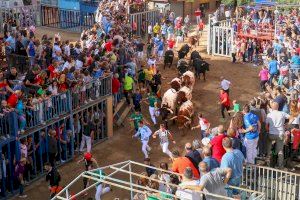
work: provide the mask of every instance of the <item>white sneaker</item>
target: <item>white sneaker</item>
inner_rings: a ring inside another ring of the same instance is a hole
[[[19,198],[27,198],[27,195],[19,195]]]

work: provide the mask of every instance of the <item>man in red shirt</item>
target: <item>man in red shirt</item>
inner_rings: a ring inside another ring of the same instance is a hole
[[[300,144],[300,130],[297,126],[297,128],[293,128],[291,131],[291,135],[292,134],[294,139],[293,140],[293,146],[292,148],[294,152],[297,152],[299,148]]]
[[[230,113],[228,112],[230,109],[230,101],[228,93],[224,91],[226,90],[222,89],[220,91],[220,97],[219,95],[220,100],[219,104],[221,105],[221,109],[222,119],[225,120],[225,116],[224,112],[226,108],[227,111],[229,116],[230,116]]]
[[[119,78],[119,75],[116,73],[115,73],[112,79],[112,92],[114,99],[114,106],[118,105],[117,104],[118,98],[118,94],[120,86],[120,82],[118,78]]]
[[[106,52],[111,52],[112,50],[112,40],[111,39],[109,40],[105,43],[105,48]]]
[[[198,7],[197,10],[195,12],[196,20],[197,24],[199,24],[201,17],[201,11]]]
[[[223,125],[219,125],[218,128],[218,135],[213,138],[210,142],[210,145],[212,149],[212,157],[214,158],[220,163],[223,156],[226,152],[224,148],[223,147],[222,142],[225,137],[226,137],[224,133],[224,129]]]
[[[17,104],[18,100],[22,95],[23,94],[21,90],[17,90],[9,96],[7,100],[7,105],[11,108],[15,108]]]
[[[176,150],[172,152],[172,154],[174,159],[173,160],[172,167],[172,171],[180,174],[184,174],[185,169],[188,167],[190,167],[192,169],[194,178],[199,180],[200,176],[198,171],[190,160],[189,158],[185,157],[181,157],[178,151]]]
[[[202,33],[204,29],[205,25],[201,19],[200,20],[198,24],[197,22],[198,26],[199,36],[202,36]]]
[[[172,50],[174,48],[175,42],[174,38],[173,37],[171,38],[168,40],[167,39],[168,46],[168,50]]]

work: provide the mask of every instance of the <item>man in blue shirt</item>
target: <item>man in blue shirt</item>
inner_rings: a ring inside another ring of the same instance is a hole
[[[299,53],[295,53],[292,57],[291,60],[291,64],[292,62],[291,67],[292,68],[300,68],[300,58]]]
[[[242,179],[244,158],[243,154],[240,150],[234,149],[232,147],[232,140],[227,137],[223,139],[222,143],[223,147],[226,151],[222,158],[220,168],[231,168],[232,170],[232,174],[228,184],[234,186],[239,187],[241,183]],[[226,188],[228,197],[233,197],[233,195],[237,195],[239,192],[238,190],[229,188]]]
[[[30,61],[30,65],[33,66],[35,62],[35,54],[36,56],[34,41],[34,37],[31,37],[27,48],[27,53],[29,57]]]
[[[245,141],[244,141],[246,149],[246,162],[249,163],[253,164],[255,163],[255,159],[257,155],[257,151],[258,139],[261,126],[259,119],[259,117],[251,112],[250,111],[250,107],[249,105],[245,105],[243,109],[244,117],[243,119],[244,123],[245,135]]]
[[[12,34],[8,33],[9,36],[8,37],[6,40],[6,42],[8,42],[14,53],[15,49],[16,41],[15,37],[13,33]]]
[[[270,76],[269,80],[269,84],[272,86],[273,85],[272,82],[273,78],[278,74],[278,63],[274,56],[272,56],[272,60],[268,63],[268,68]]]
[[[157,46],[158,50],[158,57],[159,61],[162,59],[164,50],[164,43],[162,39],[161,38],[157,44],[158,48]]]
[[[152,133],[151,129],[147,126],[143,124],[145,123],[141,120],[139,123],[139,127],[138,130],[135,135],[131,136],[134,137],[139,137],[142,143],[142,151],[144,154],[146,159],[147,158],[149,157],[148,155],[148,151],[152,150],[151,149],[149,145],[148,146],[149,139]]]
[[[216,159],[211,157],[212,153],[210,148],[206,146],[204,146],[202,150],[202,154],[204,155],[203,162],[205,162],[207,165],[208,171],[212,171],[217,168],[219,167],[219,163]]]

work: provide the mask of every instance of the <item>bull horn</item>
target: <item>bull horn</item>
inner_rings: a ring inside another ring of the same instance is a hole
[[[168,120],[172,120],[177,119],[177,116],[175,116],[171,118]]]
[[[191,121],[191,119],[189,117],[185,116],[183,117],[189,121]]]
[[[168,108],[167,109],[172,115],[174,113],[172,109]]]

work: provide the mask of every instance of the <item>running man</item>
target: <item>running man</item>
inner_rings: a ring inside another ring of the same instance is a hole
[[[139,123],[140,121],[144,121],[147,125],[151,125],[150,124],[146,119],[145,120],[141,112],[137,110],[132,114],[131,113],[130,117],[129,121],[134,123],[135,134],[138,131],[139,127]]]
[[[172,154],[168,147],[169,145],[169,137],[172,140],[173,144],[176,144],[175,140],[174,140],[172,135],[170,131],[166,129],[164,124],[161,124],[160,127],[160,129],[155,132],[152,137],[154,138],[158,137],[156,136],[158,135],[160,139],[160,143],[163,153],[167,154],[172,160],[173,158]]]
[[[131,136],[134,138],[135,136],[136,138],[139,137],[142,143],[142,151],[144,154],[146,159],[147,158],[149,157],[148,155],[148,151],[151,151],[151,149],[149,145],[148,144],[150,137],[152,133],[151,129],[147,126],[143,124],[145,123],[142,121],[139,122],[139,126],[138,130],[135,135]]]
[[[157,104],[158,100],[154,93],[152,92],[151,92],[148,97],[148,99],[147,97],[148,102],[144,102],[149,105],[149,113],[151,117],[153,124],[155,125],[157,124],[156,117],[157,112],[156,112],[158,109]]]
[[[83,157],[83,158],[78,161],[77,164],[79,164],[84,161],[85,167],[85,171],[87,171],[92,170],[94,166],[92,165],[95,165],[98,169],[99,167],[99,166],[96,160],[96,159],[93,158],[91,153],[90,152],[86,152]],[[83,189],[84,189],[88,186],[89,182],[89,179],[87,178],[83,178]],[[87,194],[88,193],[83,194],[86,196]]]

